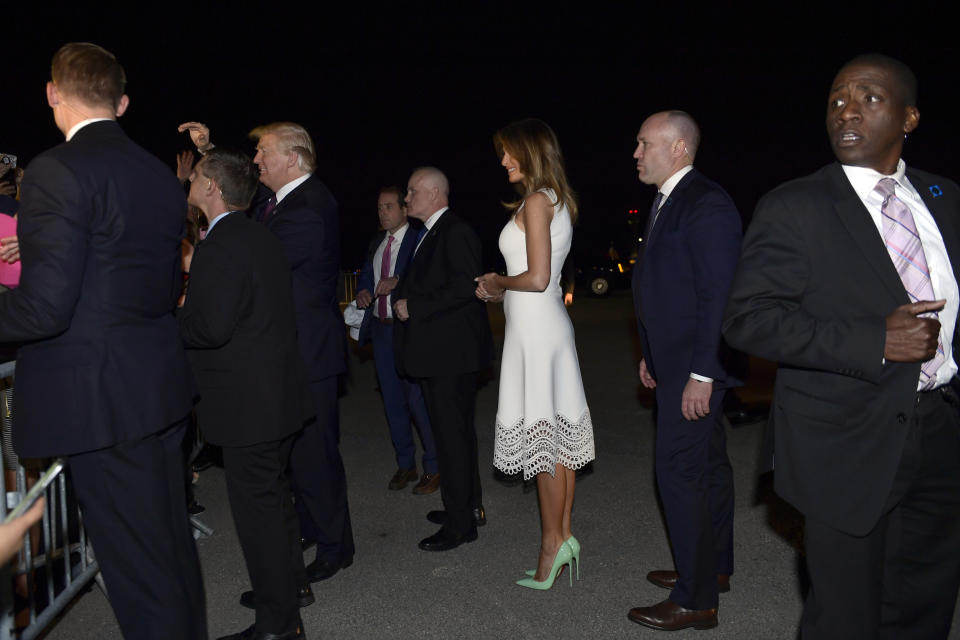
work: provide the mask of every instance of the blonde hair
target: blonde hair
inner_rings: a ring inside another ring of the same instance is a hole
[[[249,137],[257,141],[265,135],[271,134],[277,137],[284,153],[295,152],[298,156],[298,169],[309,173],[314,171],[316,167],[316,158],[315,149],[311,137],[304,127],[292,122],[276,122],[257,127],[250,132]]]
[[[520,208],[525,198],[538,190],[545,188],[552,189],[557,199],[553,206],[566,206],[572,222],[576,222],[578,215],[576,195],[567,181],[562,154],[555,133],[545,122],[534,118],[528,118],[508,125],[496,132],[493,139],[498,156],[502,157],[505,150],[516,160],[525,178],[515,186],[522,197],[518,201],[503,204],[510,211],[514,212]]]

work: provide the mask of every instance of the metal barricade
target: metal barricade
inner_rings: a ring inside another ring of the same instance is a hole
[[[15,638],[30,640],[39,636],[46,627],[89,582],[97,577],[99,569],[83,527],[81,514],[64,474],[60,473],[45,491],[46,503],[42,520],[25,535],[23,549],[13,562],[0,567],[0,640]],[[4,469],[0,477],[0,488],[3,498],[0,502],[0,518],[5,518],[8,510],[16,506],[38,476],[40,468],[27,469],[20,462],[10,446],[10,429],[13,425],[12,404],[13,383],[11,367],[4,363],[0,368],[3,378],[0,388],[3,435],[0,441]],[[15,629],[17,612],[21,609],[19,603],[29,611],[29,621],[23,629]],[[8,487],[7,475],[16,476],[13,486]]]
[[[342,289],[339,293],[341,311],[348,304],[356,298],[356,291],[359,271],[346,271],[341,273],[341,283]]]

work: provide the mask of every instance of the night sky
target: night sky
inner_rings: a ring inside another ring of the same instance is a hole
[[[632,153],[638,128],[647,114],[672,107],[687,110],[698,120],[704,137],[695,165],[728,190],[747,220],[759,196],[783,181],[812,172],[833,159],[823,130],[827,88],[842,63],[860,52],[880,51],[904,60],[919,75],[921,126],[907,143],[904,157],[912,165],[957,179],[959,52],[955,36],[943,38],[936,25],[946,23],[946,3],[927,7],[871,3],[873,14],[801,3],[794,9],[730,12],[717,5],[583,2],[551,4],[483,2],[438,4],[418,2],[355,2],[313,3],[299,11],[284,3],[100,3],[3,8],[0,24],[7,61],[0,82],[3,98],[0,151],[17,154],[21,164],[63,138],[53,124],[43,91],[52,54],[65,41],[90,40],[114,52],[127,71],[131,107],[120,122],[132,138],[174,166],[175,152],[192,147],[187,135],[175,132],[178,122],[197,119],[211,127],[213,142],[253,151],[246,133],[256,125],[278,120],[298,121],[311,132],[318,150],[318,173],[340,202],[344,268],[357,268],[376,226],[376,199],[379,186],[405,182],[412,167],[428,164],[441,168],[450,178],[452,208],[474,225],[482,237],[488,268],[501,267],[495,240],[507,216],[499,203],[513,195],[492,146],[492,133],[511,120],[532,116],[546,120],[559,135],[571,182],[581,197],[581,220],[574,239],[577,261],[586,262],[604,254],[611,241],[626,254],[633,243],[625,223],[628,209],[648,210],[654,188],[638,182]]]

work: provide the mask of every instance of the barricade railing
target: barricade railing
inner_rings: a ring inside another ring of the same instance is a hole
[[[342,289],[339,296],[341,309],[352,301],[356,297],[356,293],[358,277],[358,271],[345,271],[341,273],[341,279]]]
[[[24,546],[13,562],[0,566],[0,640],[15,638],[31,640],[41,634],[46,627],[89,582],[97,577],[99,570],[83,526],[81,513],[65,476],[61,471],[45,491],[46,502],[42,520],[28,531],[24,538]],[[16,506],[39,476],[42,465],[25,468],[17,458],[10,445],[14,417],[12,413],[13,379],[12,363],[4,363],[0,368],[0,395],[3,433],[0,442],[4,469],[0,476],[0,488],[3,498],[0,502],[0,518],[5,518],[8,511]],[[20,622],[21,629],[16,628],[18,614],[28,620]],[[8,480],[8,475],[14,478],[12,485]]]

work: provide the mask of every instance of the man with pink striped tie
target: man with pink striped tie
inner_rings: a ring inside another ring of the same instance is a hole
[[[915,76],[905,64],[878,53],[853,58],[837,73],[827,101],[826,126],[837,163],[775,189],[761,200],[745,237],[741,260],[726,311],[723,333],[731,346],[780,363],[770,424],[776,491],[806,516],[805,545],[810,585],[800,626],[803,638],[947,638],[960,584],[960,424],[957,389],[957,316],[960,303],[960,189],[953,181],[907,167],[901,156],[906,136],[919,126]]]
[[[394,185],[381,190],[378,197],[378,216],[383,232],[378,234],[371,243],[364,265],[358,277],[356,300],[357,308],[366,310],[359,333],[359,346],[372,342],[378,381],[398,467],[387,487],[393,491],[404,489],[409,482],[416,482],[412,492],[421,496],[435,492],[440,486],[436,447],[424,398],[418,382],[400,377],[395,366],[393,347],[393,332],[392,293],[413,256],[415,248],[424,231],[422,225],[413,226],[409,223],[402,190]],[[423,450],[423,477],[417,473],[414,425],[419,435]]]

